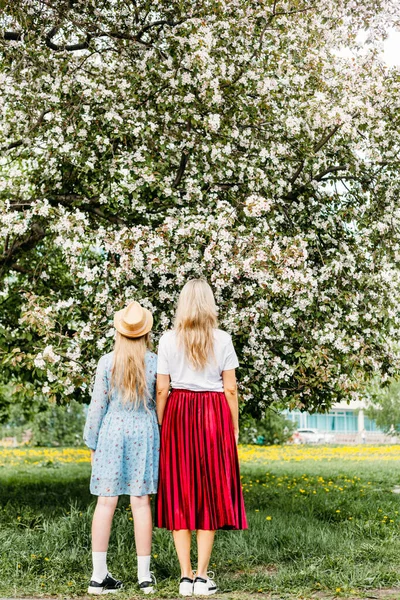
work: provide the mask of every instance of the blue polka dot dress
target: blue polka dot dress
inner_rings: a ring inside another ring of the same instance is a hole
[[[158,481],[159,451],[159,431],[155,407],[155,390],[157,363],[157,356],[148,350],[145,359],[147,386],[151,397],[148,401],[147,410],[143,403],[137,409],[132,404],[122,402],[121,394],[117,391],[110,391],[110,382],[113,359],[113,353],[103,355],[98,364],[92,398],[89,407],[84,432],[84,440],[87,446],[95,451],[90,486],[91,494],[99,496],[115,496],[125,494],[139,496],[156,493]]]

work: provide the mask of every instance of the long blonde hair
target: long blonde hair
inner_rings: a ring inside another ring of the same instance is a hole
[[[141,404],[147,406],[147,402],[149,393],[147,387],[146,379],[145,358],[146,353],[150,346],[150,334],[148,333],[138,338],[130,338],[117,332],[114,350],[113,364],[111,374],[111,388],[116,389],[122,393],[123,402],[127,403],[132,402],[136,409]]]
[[[205,280],[199,279],[194,279],[187,282],[181,291],[179,298],[176,312],[174,325],[178,338],[178,343],[183,346],[186,357],[196,370],[200,370],[204,368],[210,358],[214,356],[214,334],[213,330],[217,327],[217,310],[213,293],[210,286]]]

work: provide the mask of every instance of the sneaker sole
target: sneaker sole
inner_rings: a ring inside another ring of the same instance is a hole
[[[123,588],[113,589],[106,589],[93,587],[89,586],[88,591],[87,593],[91,595],[101,595],[111,593],[117,593],[123,590],[121,589]]]
[[[193,591],[189,590],[187,591],[179,591],[179,595],[185,597],[189,597],[193,595]]]
[[[145,594],[151,594],[155,593],[155,588],[153,587],[150,587],[146,588],[141,588],[141,592]]]
[[[216,587],[215,589],[213,589],[201,590],[201,591],[194,589],[193,594],[195,596],[206,596],[215,594],[218,591]]]

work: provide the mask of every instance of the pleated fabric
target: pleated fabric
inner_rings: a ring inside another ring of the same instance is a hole
[[[247,529],[247,522],[241,485],[238,457],[229,405],[223,392],[197,392],[185,390],[173,390],[168,399],[162,423],[159,480],[156,510],[156,526],[172,530],[188,529],[190,530]]]

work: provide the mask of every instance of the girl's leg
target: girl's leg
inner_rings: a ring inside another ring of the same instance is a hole
[[[207,577],[207,572],[212,550],[215,535],[215,531],[203,530],[197,530],[198,561],[197,576],[206,579]]]
[[[139,583],[146,581],[151,581],[150,570],[151,545],[152,541],[152,518],[149,495],[139,497],[133,496],[130,497],[132,513],[134,524],[134,529],[138,568],[138,577]]]
[[[176,550],[181,569],[181,577],[187,577],[192,579],[193,575],[190,556],[191,542],[191,530],[173,530],[173,536]]]
[[[93,569],[92,580],[101,583],[108,573],[107,564],[107,553],[113,517],[118,501],[118,495],[111,497],[98,497],[98,499],[92,522],[92,547]]]

